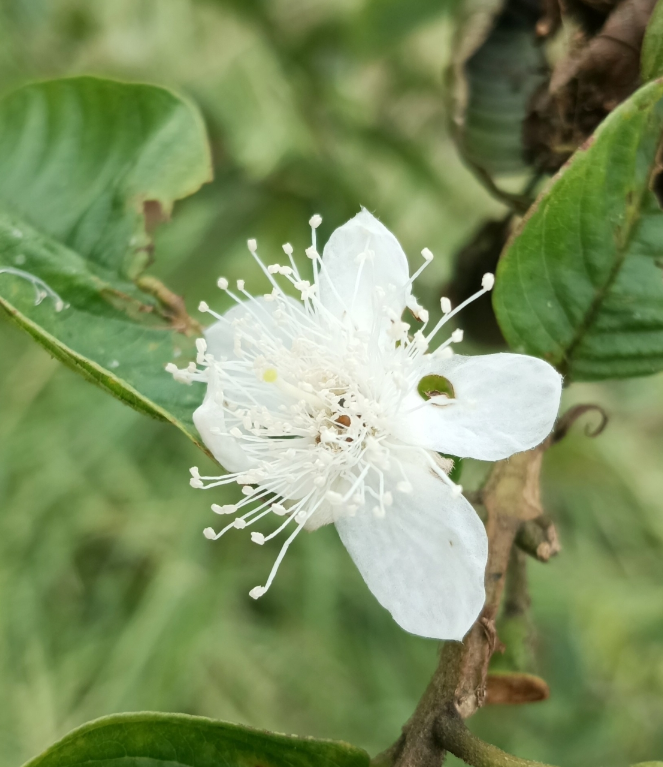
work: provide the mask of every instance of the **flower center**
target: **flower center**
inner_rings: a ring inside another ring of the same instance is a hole
[[[447,476],[450,465],[425,448],[400,442],[391,435],[392,418],[402,413],[407,394],[418,390],[424,400],[413,407],[447,407],[454,401],[454,390],[446,379],[431,375],[417,382],[418,365],[438,332],[463,306],[492,289],[493,275],[485,275],[479,292],[453,310],[447,298],[441,300],[442,318],[428,331],[429,314],[409,293],[411,284],[434,256],[426,248],[421,252],[425,262],[404,286],[377,285],[371,294],[372,328],[357,322],[353,314],[365,265],[376,255],[367,247],[356,256],[357,270],[355,286],[344,302],[336,291],[334,296],[341,310],[334,312],[318,296],[321,276],[335,289],[316,250],[316,230],[321,218],[311,218],[312,246],[305,251],[313,266],[313,283],[300,277],[290,244],[282,246],[291,264],[265,266],[257,254],[257,243],[250,239],[247,247],[274,288],[259,301],[246,290],[244,280],[237,280],[238,295],[230,290],[228,280],[220,277],[218,284],[239,306],[225,315],[214,313],[204,301],[199,308],[218,319],[215,354],[209,353],[205,339],[197,340],[198,360],[181,371],[173,363],[166,368],[181,382],[205,381],[214,410],[208,432],[222,442],[229,458],[248,468],[218,477],[201,477],[196,467],[191,470],[191,486],[207,489],[234,482],[242,486],[243,500],[226,506],[211,505],[215,513],[238,515],[219,532],[207,527],[204,535],[215,540],[233,528],[245,528],[274,513],[286,519],[268,535],[253,531],[250,538],[260,545],[280,535],[290,524],[296,527],[284,543],[265,584],[249,592],[255,599],[267,591],[290,544],[303,528],[313,529],[361,511],[383,518],[394,501],[393,493],[412,493],[404,466],[409,460],[421,461],[457,493],[461,491]],[[409,326],[394,309],[399,291],[407,298],[407,307],[423,326],[410,336]],[[450,344],[462,341],[462,331],[457,330],[432,353],[438,357],[451,354]],[[287,297],[276,281],[278,274],[300,292],[301,302]]]

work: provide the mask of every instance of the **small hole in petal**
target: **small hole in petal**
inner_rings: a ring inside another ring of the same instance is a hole
[[[428,400],[432,397],[445,395],[451,399],[455,397],[454,389],[450,381],[444,377],[439,375],[427,375],[420,380],[417,387],[417,391],[424,400]]]

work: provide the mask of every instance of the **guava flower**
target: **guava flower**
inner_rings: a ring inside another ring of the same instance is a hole
[[[561,393],[561,377],[549,364],[537,358],[503,353],[480,356],[454,356],[450,345],[463,337],[457,329],[441,344],[438,337],[445,324],[466,304],[493,288],[494,276],[485,274],[480,291],[455,309],[442,298],[442,319],[430,328],[428,312],[416,302],[412,284],[434,256],[424,248],[422,266],[410,277],[407,258],[396,238],[372,214],[363,211],[332,233],[320,258],[315,245],[320,216],[311,218],[312,246],[305,251],[312,263],[312,281],[300,276],[289,244],[282,246],[288,261],[264,266],[253,239],[247,245],[273,286],[269,294],[254,298],[239,279],[236,293],[222,277],[217,284],[238,304],[221,316],[202,303],[200,308],[217,319],[197,342],[198,359],[186,369],[168,368],[178,380],[207,382],[205,401],[194,413],[194,422],[206,446],[229,473],[219,477],[201,477],[196,467],[191,470],[193,487],[210,489],[233,482],[241,486],[242,499],[231,505],[211,507],[215,513],[235,517],[218,531],[207,527],[205,537],[216,539],[233,529],[252,528],[251,539],[262,546],[289,532],[266,582],[249,593],[257,599],[269,589],[289,546],[300,532],[332,523],[371,591],[404,630],[437,639],[462,639],[483,608],[487,541],[485,529],[474,509],[448,475],[453,462],[440,454],[494,461],[533,447],[544,439],[554,424]],[[406,307],[418,323],[415,332],[403,318]],[[301,298],[297,301],[282,290],[288,282]],[[260,522],[272,523],[270,531],[255,529]]]

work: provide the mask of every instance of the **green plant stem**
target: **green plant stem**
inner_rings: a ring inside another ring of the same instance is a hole
[[[453,707],[449,707],[438,719],[436,729],[436,736],[443,748],[473,767],[551,767],[540,762],[518,758],[506,752],[491,744],[485,742],[471,733]]]

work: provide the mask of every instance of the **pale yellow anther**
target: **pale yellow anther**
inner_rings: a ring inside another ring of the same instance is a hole
[[[268,383],[272,383],[276,381],[278,377],[277,370],[273,368],[269,368],[264,371],[263,376],[263,381]]]

